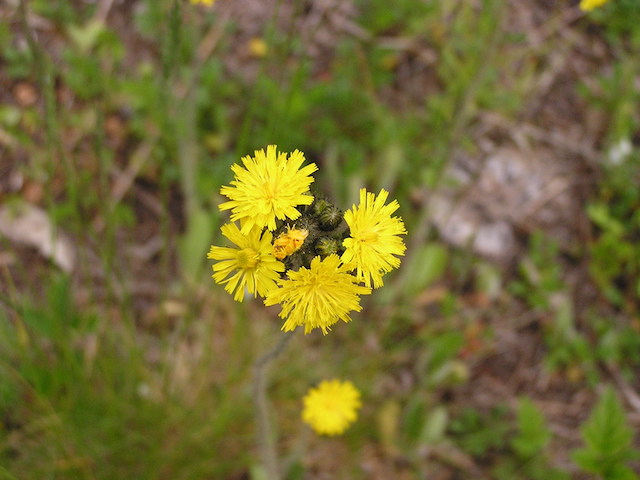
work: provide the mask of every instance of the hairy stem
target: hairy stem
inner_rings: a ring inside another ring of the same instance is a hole
[[[267,368],[271,362],[277,358],[283,351],[293,336],[293,333],[285,333],[277,344],[269,351],[257,359],[255,363],[253,384],[254,390],[254,397],[257,427],[257,442],[262,462],[266,472],[266,478],[269,480],[280,480],[280,476],[276,446],[276,439],[273,434],[269,417],[269,407],[267,397]]]

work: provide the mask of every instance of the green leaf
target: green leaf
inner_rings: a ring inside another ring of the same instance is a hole
[[[412,395],[409,399],[406,407],[403,422],[403,429],[407,438],[414,442],[418,440],[422,429],[424,428],[426,413],[426,408],[424,400],[421,395]]]
[[[518,435],[512,439],[512,446],[514,450],[520,457],[527,458],[534,456],[535,454],[544,449],[550,439],[551,435],[546,424],[546,421],[543,415],[532,401],[527,398],[522,398],[519,402],[517,415],[518,427]]]
[[[605,480],[625,480],[639,478],[624,464],[638,453],[632,450],[633,430],[628,426],[625,413],[613,390],[609,388],[603,394],[588,419],[584,424],[581,431],[586,446],[573,452],[573,458],[583,470],[601,475]]]
[[[83,25],[68,25],[68,34],[73,43],[83,52],[86,53],[90,51],[96,44],[101,34],[105,31],[105,27],[104,23],[98,20],[92,20]]]
[[[412,293],[416,293],[426,288],[436,280],[443,275],[448,263],[448,252],[446,248],[438,243],[430,243],[423,246],[417,253],[413,262],[404,267],[409,269],[407,290]]]
[[[445,407],[441,406],[436,406],[430,413],[425,420],[420,437],[420,442],[427,444],[434,444],[440,442],[445,438],[445,434],[449,421],[449,416]]]
[[[601,203],[592,203],[587,206],[587,213],[590,219],[600,228],[611,233],[617,237],[621,236],[624,233],[625,229],[621,223],[610,214],[609,206]]]

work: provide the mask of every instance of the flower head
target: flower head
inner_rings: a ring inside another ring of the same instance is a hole
[[[219,205],[220,210],[231,210],[231,221],[241,221],[241,231],[245,234],[255,226],[262,228],[266,227],[271,231],[276,229],[276,219],[284,220],[286,218],[294,220],[302,214],[294,207],[301,205],[311,205],[314,197],[307,193],[310,185],[315,180],[310,175],[317,170],[316,164],[312,164],[300,168],[305,159],[303,153],[296,150],[288,156],[284,153],[277,153],[276,145],[269,145],[266,150],[255,151],[254,157],[246,156],[242,158],[243,166],[235,164],[231,167],[235,177],[230,186],[223,186],[220,192],[231,200]]]
[[[242,233],[235,223],[222,225],[221,230],[224,235],[239,248],[233,248],[212,246],[208,254],[208,258],[220,261],[212,266],[214,272],[212,276],[216,283],[225,284],[225,290],[234,296],[234,300],[242,302],[246,286],[251,294],[264,297],[268,292],[276,287],[276,281],[279,277],[279,272],[284,271],[284,264],[276,260],[272,253],[272,235],[269,231],[262,234],[260,229],[252,229],[246,235]]]
[[[309,234],[308,230],[304,229],[293,229],[289,228],[288,231],[281,234],[276,238],[273,244],[273,252],[275,257],[280,260],[290,255],[300,249],[303,245],[305,240]]]
[[[348,314],[351,311],[360,311],[359,294],[370,294],[370,288],[357,285],[355,277],[349,273],[347,266],[341,265],[338,255],[330,255],[323,259],[316,257],[311,261],[310,268],[302,267],[297,271],[287,271],[288,279],[278,281],[280,288],[270,290],[265,299],[265,305],[283,304],[279,317],[287,318],[281,330],[288,331],[294,330],[298,326],[304,325],[306,334],[315,328],[321,328],[324,335],[339,319],[347,323],[351,320]]]
[[[192,4],[200,4],[208,6],[212,6],[214,4],[215,0],[190,0]]]
[[[580,4],[579,6],[581,10],[586,11],[590,11],[603,5],[609,2],[611,0],[581,0]]]
[[[349,425],[356,420],[358,410],[361,406],[360,393],[351,382],[347,381],[342,382],[334,379],[322,381],[316,388],[312,388],[303,399],[304,407],[302,415],[303,421],[311,426],[318,434],[331,435],[337,435],[343,433]]]
[[[376,194],[360,189],[360,204],[345,213],[344,218],[350,230],[350,236],[343,241],[345,249],[341,259],[345,264],[349,264],[355,270],[358,281],[364,281],[365,286],[377,288],[383,285],[382,275],[399,266],[401,260],[395,256],[404,254],[406,248],[402,239],[399,235],[403,235],[407,233],[401,218],[391,216],[400,207],[396,199],[386,206],[385,203],[389,193],[382,188],[376,199]]]

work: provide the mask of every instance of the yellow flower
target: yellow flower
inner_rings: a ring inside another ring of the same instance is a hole
[[[194,4],[200,4],[208,6],[212,6],[216,0],[191,0],[191,3]]]
[[[234,296],[234,300],[242,302],[246,286],[251,294],[264,297],[268,292],[276,287],[276,280],[280,278],[279,273],[285,270],[284,264],[276,260],[272,253],[272,235],[269,231],[261,235],[261,229],[253,229],[246,235],[241,232],[235,223],[222,225],[221,230],[224,235],[239,248],[233,248],[212,246],[208,254],[208,258],[220,261],[212,266],[214,272],[212,276],[216,283],[225,284],[225,290]]]
[[[586,11],[590,11],[603,5],[607,3],[608,3],[609,0],[581,0],[580,5],[579,5],[581,10]]]
[[[317,388],[310,389],[303,400],[304,408],[302,415],[303,421],[311,426],[318,434],[331,435],[342,434],[350,424],[356,420],[358,410],[361,406],[360,393],[351,382],[347,381],[342,382],[338,380],[326,380],[321,382]]]
[[[288,231],[281,234],[276,238],[273,244],[273,252],[275,257],[279,260],[283,259],[300,249],[303,245],[305,240],[309,234],[308,230],[304,229],[293,229],[289,228]]]
[[[323,259],[317,256],[311,262],[310,268],[302,267],[297,271],[287,271],[288,279],[278,281],[280,287],[269,291],[265,300],[265,305],[283,304],[279,317],[287,318],[281,330],[292,331],[298,326],[305,326],[305,335],[315,328],[321,328],[324,335],[339,319],[348,323],[351,319],[347,312],[361,310],[359,294],[369,294],[372,289],[357,285],[355,277],[348,273],[348,268],[341,264],[338,255],[332,254]]]
[[[276,218],[282,220],[286,218],[294,220],[302,214],[294,207],[301,205],[310,205],[313,201],[313,197],[307,193],[310,185],[314,180],[310,175],[318,169],[313,163],[300,169],[305,159],[303,152],[296,150],[287,157],[286,153],[277,153],[276,145],[271,145],[265,150],[254,151],[255,157],[246,156],[241,159],[245,167],[235,164],[231,167],[235,175],[232,186],[223,186],[220,192],[231,200],[219,205],[220,210],[232,210],[231,220],[240,220],[242,233],[247,233],[254,226],[276,230]]]
[[[250,54],[255,57],[260,58],[264,57],[268,52],[268,46],[264,39],[259,37],[255,37],[250,39],[248,43],[248,49]]]
[[[389,193],[382,188],[376,199],[376,195],[361,188],[360,193],[360,204],[345,213],[344,218],[350,230],[350,237],[345,239],[343,243],[345,250],[341,258],[342,262],[349,265],[356,270],[357,281],[363,281],[367,287],[377,288],[383,285],[382,275],[399,266],[401,260],[393,255],[404,255],[406,248],[402,239],[399,235],[403,235],[407,233],[401,218],[390,216],[400,207],[396,200],[384,206]]]

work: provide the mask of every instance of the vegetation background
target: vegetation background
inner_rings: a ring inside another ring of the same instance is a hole
[[[276,309],[252,300],[239,305],[211,280],[206,254],[210,244],[220,242],[219,187],[231,181],[230,165],[254,150],[276,143],[281,151],[301,150],[320,167],[314,187],[347,209],[356,200],[359,187],[391,189],[409,232],[404,263],[366,303],[365,310],[327,335],[299,333],[270,370],[268,389],[283,474],[288,479],[635,479],[639,473],[640,379],[640,109],[640,2],[616,0],[593,12],[583,13],[572,0],[219,0],[211,7],[173,0],[3,0],[0,9],[0,479],[265,479],[256,448],[251,381],[253,362],[282,338]],[[334,377],[349,379],[362,391],[364,405],[357,423],[340,438],[317,437],[300,422],[301,396],[319,380]]]

